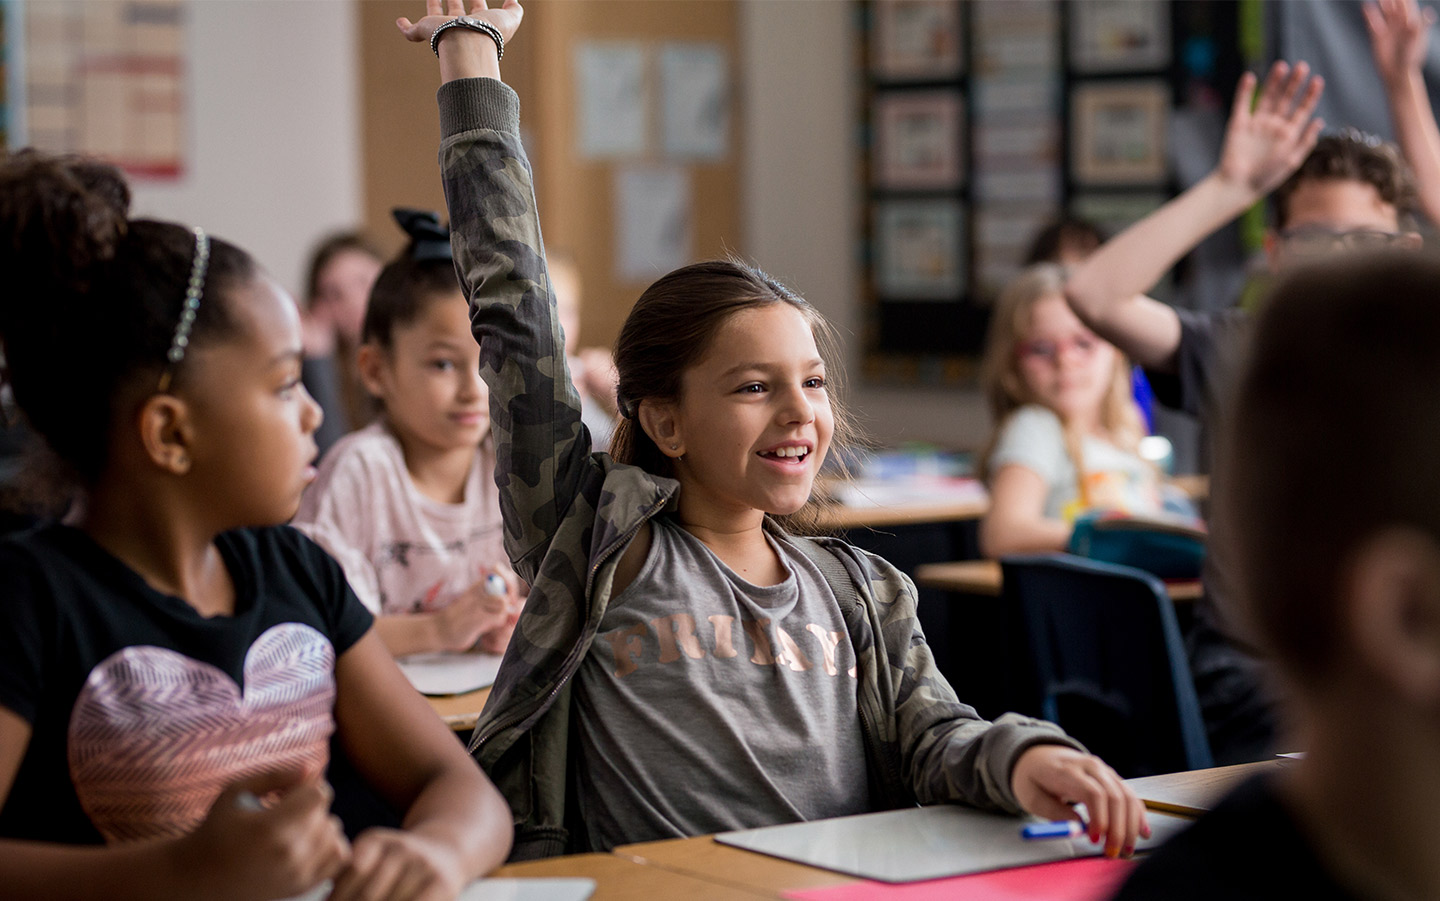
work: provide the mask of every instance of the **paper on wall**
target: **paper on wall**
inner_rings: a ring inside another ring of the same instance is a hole
[[[676,166],[632,166],[616,169],[614,186],[616,225],[616,270],[620,280],[647,282],[690,261],[693,229],[691,187],[686,169]]]

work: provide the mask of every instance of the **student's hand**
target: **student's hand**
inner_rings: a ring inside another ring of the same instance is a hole
[[[477,644],[478,651],[494,654],[503,654],[509,643],[525,600],[526,591],[518,577],[507,564],[501,562],[494,565],[490,571],[504,579],[506,588],[505,599],[507,615],[504,623],[484,633]]]
[[[1363,9],[1376,67],[1382,79],[1388,85],[1404,80],[1412,73],[1420,71],[1426,56],[1429,29],[1436,23],[1436,12],[1431,8],[1420,9],[1416,0],[1376,0],[1364,4]]]
[[[175,843],[176,864],[181,886],[188,887],[176,897],[292,897],[339,873],[351,854],[339,820],[329,813],[333,792],[323,780],[294,773],[272,773],[234,783],[219,795],[203,823],[192,833]],[[259,810],[250,805],[259,798]]]
[[[428,44],[436,28],[450,19],[466,15],[485,21],[498,29],[507,45],[517,31],[523,16],[523,10],[518,0],[504,0],[503,4],[492,8],[483,0],[472,0],[470,12],[466,13],[464,0],[426,0],[426,15],[418,21],[413,23],[406,17],[398,18],[396,25],[408,41]],[[442,40],[447,40],[452,36],[448,34]]]
[[[1324,122],[1311,118],[1323,89],[1323,79],[1318,76],[1311,77],[1308,65],[1301,61],[1293,69],[1284,61],[1277,61],[1269,72],[1253,110],[1251,102],[1257,80],[1251,72],[1243,75],[1237,88],[1231,117],[1226,132],[1220,161],[1216,172],[1222,181],[1259,199],[1277,187],[1300,166],[1314,146]]]
[[[1104,841],[1107,857],[1130,856],[1134,851],[1138,835],[1149,838],[1150,832],[1143,804],[1110,767],[1098,758],[1061,745],[1036,745],[1024,751],[1014,766],[1011,789],[1026,812],[1051,820],[1062,820],[1079,818],[1071,805],[1084,802],[1089,815],[1088,834],[1092,842]]]
[[[435,612],[438,643],[443,650],[462,652],[472,649],[486,632],[503,628],[514,621],[511,614],[513,582],[507,582],[507,593],[503,597],[489,593],[483,577],[458,596],[448,605]]]
[[[445,901],[453,901],[465,884],[464,873],[454,851],[418,833],[372,827],[357,837],[348,863],[335,879],[329,901]]]

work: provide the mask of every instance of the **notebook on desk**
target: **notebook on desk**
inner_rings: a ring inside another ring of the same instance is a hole
[[[1102,855],[1103,846],[1092,845],[1085,836],[1066,840],[1024,841],[1019,830],[1028,820],[951,805],[937,805],[718,834],[716,841],[738,848],[867,879],[893,883],[926,880],[1061,860]],[[1153,837],[1138,844],[1138,851],[1157,846],[1193,821],[1152,812],[1147,814]]]
[[[428,696],[443,696],[463,694],[490,686],[494,683],[502,659],[501,655],[469,652],[465,653],[429,653],[412,655],[397,659],[397,664],[418,692]]]
[[[585,901],[595,892],[596,884],[594,880],[586,878],[487,878],[473,882],[461,891],[457,901]],[[330,895],[331,883],[327,880],[306,894],[289,899],[289,901],[323,901]]]

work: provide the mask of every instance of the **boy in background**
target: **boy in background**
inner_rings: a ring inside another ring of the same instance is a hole
[[[1176,309],[1143,295],[1186,253],[1274,190],[1277,227],[1266,235],[1265,252],[1273,272],[1340,250],[1389,246],[1418,247],[1421,241],[1411,225],[1416,199],[1414,184],[1396,148],[1353,131],[1318,138],[1322,123],[1311,116],[1324,84],[1302,62],[1292,68],[1280,61],[1273,67],[1252,110],[1255,78],[1247,73],[1239,85],[1219,164],[1208,177],[1107,243],[1074,269],[1067,286],[1067,300],[1085,324],[1148,370],[1159,401],[1210,421],[1212,400],[1225,394],[1249,334],[1249,313],[1239,310],[1205,313]],[[1216,760],[1220,765],[1258,759],[1274,749],[1274,719],[1256,659],[1241,647],[1250,643],[1221,610],[1232,591],[1233,567],[1223,547],[1212,542],[1206,573],[1206,592],[1186,637],[1192,671]]]
[[[1216,499],[1216,540],[1225,541],[1238,578],[1237,617],[1270,657],[1283,696],[1284,734],[1307,754],[1274,777],[1248,783],[1140,867],[1118,898],[1440,898],[1440,829],[1429,819],[1440,793],[1440,569],[1440,409],[1440,358],[1434,340],[1440,332],[1440,262],[1430,255],[1391,250],[1304,266],[1285,278],[1260,316],[1216,462],[1225,479]]]

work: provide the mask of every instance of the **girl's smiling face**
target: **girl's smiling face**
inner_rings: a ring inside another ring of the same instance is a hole
[[[316,445],[312,436],[323,418],[320,409],[301,383],[301,344],[299,316],[294,301],[269,278],[261,275],[226,291],[223,300],[236,326],[234,336],[192,347],[180,396],[187,402],[191,443],[189,475],[206,491],[208,506],[225,527],[273,525],[287,521],[297,509],[301,493],[315,475]]]
[[[1055,411],[1067,422],[1075,422],[1088,429],[1098,425],[1102,406],[1113,377],[1118,357],[1116,349],[1086,328],[1070,309],[1064,298],[1057,294],[1040,298],[1031,306],[1029,328],[1015,349],[1020,375],[1034,399]]]
[[[360,371],[368,390],[383,402],[388,420],[404,445],[440,452],[478,446],[489,428],[488,389],[479,376],[479,346],[471,334],[467,302],[458,290],[426,301],[413,321],[394,324],[389,349],[370,342],[362,348]]]
[[[806,503],[835,428],[825,381],[825,370],[810,325],[798,310],[782,303],[738,311],[721,325],[703,358],[683,373],[683,392],[679,402],[663,405],[674,432],[652,433],[663,452],[677,456],[676,471],[682,484],[681,515],[688,521],[710,521],[795,513]]]

